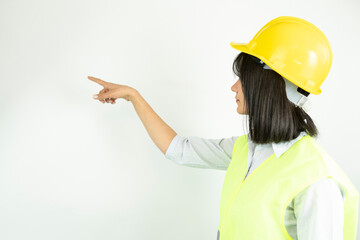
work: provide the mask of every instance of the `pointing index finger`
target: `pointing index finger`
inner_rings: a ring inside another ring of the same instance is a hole
[[[98,78],[92,77],[93,76],[88,76],[88,80],[89,79],[99,84],[104,86],[106,83],[106,82]]]

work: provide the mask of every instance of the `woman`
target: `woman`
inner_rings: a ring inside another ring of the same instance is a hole
[[[348,240],[356,238],[359,193],[345,174],[336,163],[315,140],[318,134],[318,130],[307,112],[309,108],[309,93],[321,94],[320,86],[328,74],[332,61],[332,54],[329,42],[323,33],[316,27],[303,19],[292,17],[279,17],[266,24],[248,44],[230,42],[231,46],[241,52],[234,60],[233,71],[239,78],[231,88],[237,100],[237,113],[249,116],[249,133],[241,136],[218,139],[207,139],[196,137],[181,137],[160,118],[136,90],[128,86],[109,83],[93,77],[88,78],[105,87],[94,97],[102,102],[115,103],[116,98],[123,98],[132,102],[140,118],[153,141],[168,158],[178,164],[193,167],[227,170],[221,195],[220,206],[220,219],[216,238],[221,240],[294,239],[341,239]]]

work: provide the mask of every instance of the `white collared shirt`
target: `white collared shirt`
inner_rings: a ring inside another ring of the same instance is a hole
[[[295,240],[343,240],[344,207],[343,203],[344,197],[344,191],[338,183],[330,178],[324,178],[315,182],[295,196],[286,209],[284,222],[289,235]],[[233,147],[238,136],[233,136],[228,138],[214,139],[207,139],[194,136],[188,137],[183,137],[177,134],[170,144],[165,155],[167,159],[172,161],[177,164],[190,167],[223,170],[227,170],[232,156]],[[273,154],[278,158],[297,141],[307,133],[302,132],[298,137],[288,142],[263,144],[256,144],[252,142],[248,133],[248,144],[249,148],[247,172],[246,177],[250,174],[264,161]]]

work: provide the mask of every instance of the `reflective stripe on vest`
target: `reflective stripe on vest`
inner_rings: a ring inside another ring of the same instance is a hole
[[[359,193],[350,180],[338,165],[309,134],[300,139],[278,158],[273,154],[256,168],[245,180],[247,170],[248,152],[248,134],[237,137],[233,150],[232,158],[226,173],[221,194],[220,205],[220,217],[217,240],[254,240],[261,239],[292,240],[284,225],[284,218],[286,207],[297,194],[316,181],[322,178],[331,177],[344,189],[344,217],[343,240],[355,240],[357,231]]]

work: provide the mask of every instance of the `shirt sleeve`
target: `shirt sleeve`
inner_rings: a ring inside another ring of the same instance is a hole
[[[297,221],[297,230],[298,240],[311,240],[315,239],[330,240],[343,240],[344,206],[343,202],[344,200],[342,193],[341,188],[334,179],[327,177],[316,181],[297,195],[294,200],[294,211]]]
[[[177,164],[190,167],[198,168],[202,168],[223,170],[227,170],[227,169],[232,157],[232,153],[234,144],[238,136],[234,136],[226,138],[214,139],[209,139],[197,137],[195,136],[185,137],[178,135],[176,135],[170,144],[165,154],[166,158],[172,161]]]

